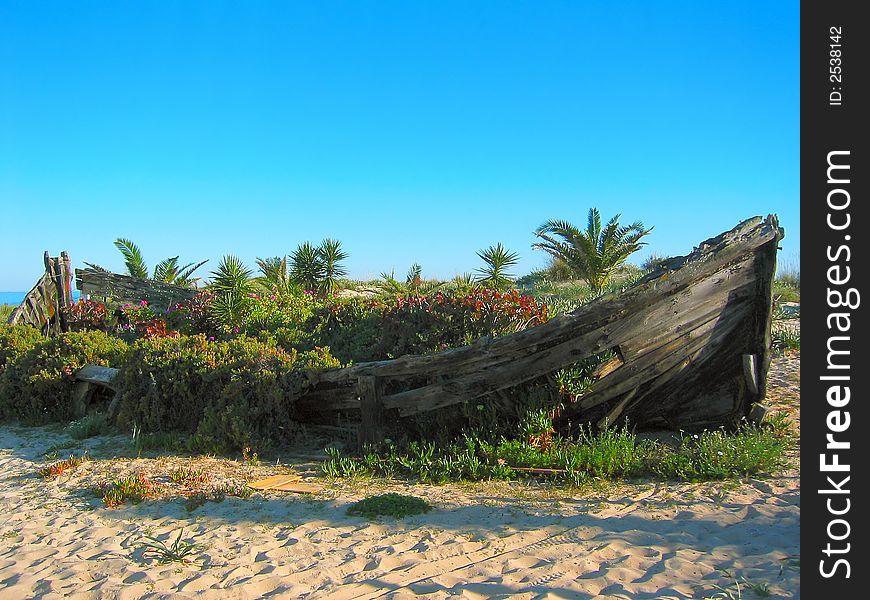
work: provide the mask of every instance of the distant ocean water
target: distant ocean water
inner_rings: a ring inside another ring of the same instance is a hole
[[[0,291],[0,305],[7,304],[17,305],[21,303],[28,292],[12,292]],[[76,301],[79,297],[79,290],[73,290],[73,297]]]

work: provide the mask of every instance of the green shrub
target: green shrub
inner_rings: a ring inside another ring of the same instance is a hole
[[[590,431],[582,430],[576,444],[572,445],[566,452],[560,452],[556,447],[556,453],[566,471],[568,479],[575,484],[579,484],[590,479],[615,479],[639,475],[643,471],[646,454],[633,433],[624,427],[619,429],[609,428],[594,434]]]
[[[382,516],[390,516],[396,518],[401,518],[406,516],[425,513],[431,510],[431,505],[421,498],[393,493],[388,493],[370,497],[355,503],[349,507],[346,512],[351,516],[359,516],[372,519]]]
[[[0,374],[9,365],[13,363],[21,356],[41,343],[46,339],[39,330],[29,325],[9,325],[4,323],[0,325]]]
[[[311,335],[311,339],[321,346],[329,347],[332,353],[343,362],[362,362],[379,358],[376,350],[381,338],[381,323],[384,305],[377,301],[356,298],[334,302],[318,307],[307,324],[307,329]]]
[[[198,292],[192,297],[169,308],[166,314],[167,323],[172,328],[188,335],[202,334],[208,336],[216,336],[220,331],[211,316],[211,306],[216,296],[214,292],[204,290]]]
[[[299,329],[314,313],[317,303],[313,295],[304,293],[296,294],[252,294],[247,315],[246,332],[253,337],[260,331],[270,331]]]
[[[128,347],[125,342],[99,331],[65,333],[50,339],[45,339],[22,355],[0,375],[0,416],[6,419],[17,419],[30,424],[40,424],[52,421],[68,421],[72,416],[72,393],[74,385],[74,373],[87,364],[95,364],[105,366],[119,366]]]
[[[798,328],[785,326],[780,324],[776,324],[772,327],[771,338],[772,348],[775,354],[782,354],[789,350],[795,350],[800,351],[800,329]]]
[[[17,307],[16,305],[8,304],[0,304],[0,323],[6,323],[11,315]]]
[[[707,430],[701,433],[684,437],[679,448],[675,449],[657,447],[651,455],[650,471],[668,478],[691,481],[724,479],[762,472],[770,472],[782,465],[788,440],[770,429],[753,426],[747,426],[734,433],[729,433],[722,430]]]
[[[102,499],[107,508],[117,508],[128,500],[134,504],[139,504],[144,500],[156,496],[160,491],[161,486],[140,474],[133,474],[110,482],[106,481],[100,483],[94,489],[95,494]]]
[[[296,426],[291,418],[294,398],[301,389],[302,374],[296,369],[338,365],[337,361],[324,349],[298,354],[244,336],[228,341],[212,341],[200,335],[138,341],[131,349],[117,380],[121,397],[118,421],[122,427],[137,427],[141,432],[178,431],[194,434],[196,446],[224,450],[235,450],[247,447],[263,448],[292,434]]]
[[[772,294],[775,299],[780,302],[787,302],[800,303],[800,288],[779,280],[775,280],[772,285]]]

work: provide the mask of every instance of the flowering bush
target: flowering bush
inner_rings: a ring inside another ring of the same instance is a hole
[[[393,306],[385,310],[383,316],[381,337],[378,350],[384,357],[396,357],[406,354],[423,354],[469,344],[484,336],[497,336],[515,332],[545,322],[547,318],[547,307],[530,296],[524,296],[515,290],[507,292],[483,289],[463,295],[438,292],[429,296],[398,297]]]
[[[546,305],[516,291],[503,292],[481,289],[466,294],[437,292],[429,295],[397,296],[391,304],[375,300],[354,300],[335,302],[318,307],[309,321],[308,331],[317,344],[329,347],[335,356],[344,361],[363,361],[393,358],[406,354],[424,354],[469,344],[484,336],[496,336],[514,332],[545,322],[549,316]]]
[[[170,337],[178,337],[179,333],[175,331],[168,330],[166,321],[162,319],[156,318],[150,320],[140,321],[135,323],[135,329],[138,336],[147,339]]]
[[[217,328],[214,323],[211,314],[211,305],[215,297],[215,293],[208,291],[201,291],[189,299],[170,307],[165,316],[169,326],[186,334],[204,334],[208,336],[214,336],[217,332]]]
[[[151,321],[159,317],[150,307],[148,301],[142,300],[137,303],[130,303],[120,306],[117,312],[119,328],[122,331],[136,331],[137,324],[142,322]]]
[[[66,322],[71,331],[96,330],[107,331],[109,327],[109,313],[105,305],[99,302],[88,300],[82,300],[63,309]]]
[[[239,334],[277,341],[286,348],[296,347],[293,341],[300,339],[301,327],[313,314],[318,301],[311,294],[250,293],[244,296],[244,300],[232,323],[221,317],[221,312],[215,304],[218,296],[212,292],[202,291],[190,299],[171,307],[165,316],[168,327],[176,329],[186,334],[201,334],[217,339],[228,339]]]

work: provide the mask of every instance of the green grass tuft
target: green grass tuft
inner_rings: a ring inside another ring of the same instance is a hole
[[[94,413],[72,422],[65,428],[66,433],[75,440],[81,440],[101,435],[105,435],[111,433],[112,429],[104,415],[98,413]]]
[[[429,512],[432,507],[428,502],[420,498],[392,493],[388,493],[367,498],[352,505],[346,511],[348,515],[374,519],[380,516],[390,516],[398,519],[406,516],[420,514]]]
[[[140,474],[135,474],[110,482],[104,482],[98,485],[94,492],[101,497],[105,505],[109,508],[117,507],[123,504],[128,500],[134,504],[138,504],[157,493],[157,485]]]
[[[145,554],[153,554],[157,557],[159,564],[168,564],[172,562],[178,562],[183,564],[187,564],[191,562],[190,555],[200,550],[202,546],[181,539],[183,534],[183,528],[174,541],[169,545],[151,536],[146,536],[147,542],[142,544],[145,550]]]

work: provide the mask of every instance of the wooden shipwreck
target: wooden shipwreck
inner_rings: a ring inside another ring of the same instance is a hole
[[[361,442],[378,442],[386,426],[400,419],[470,401],[481,402],[503,390],[551,373],[609,349],[617,356],[599,369],[590,390],[561,409],[555,424],[564,431],[582,424],[614,425],[627,420],[633,425],[685,429],[736,425],[764,395],[771,348],[772,287],[778,242],[784,235],[775,216],[751,218],[727,232],[701,243],[690,255],[673,258],[619,294],[609,294],[539,326],[503,337],[482,339],[471,345],[428,355],[410,356],[309,373],[309,391],[296,402],[300,417],[329,422],[329,413],[359,414]]]
[[[362,363],[346,368],[307,371],[294,407],[296,419],[328,425],[351,423],[362,443],[377,443],[405,418],[469,403],[503,402],[505,390],[553,373],[610,349],[616,356],[597,368],[591,388],[561,408],[554,423],[564,432],[588,423],[601,427],[629,421],[633,426],[693,430],[714,426],[732,426],[748,415],[753,404],[764,399],[771,344],[772,288],[778,245],[784,234],[775,216],[746,220],[730,231],[701,243],[691,254],[670,259],[629,288],[599,298],[567,314],[530,329],[430,355],[410,355],[391,360]],[[61,260],[46,259],[46,274],[9,321],[30,322],[49,334],[64,330],[60,307],[70,302],[69,260],[65,253]],[[156,305],[171,305],[196,291],[97,271],[76,271],[77,283],[82,292],[134,301],[147,297]],[[79,373],[83,411],[96,387],[111,389],[118,370],[88,366]]]

